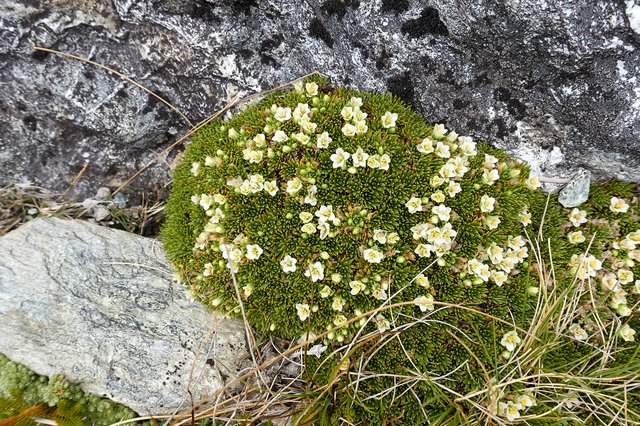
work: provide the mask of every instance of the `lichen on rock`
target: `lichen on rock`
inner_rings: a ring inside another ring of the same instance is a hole
[[[394,382],[387,374],[447,375],[447,386],[462,396],[487,385],[486,367],[496,372],[522,344],[540,303],[542,269],[551,252],[557,268],[557,291],[567,290],[575,279],[594,280],[628,267],[626,282],[637,276],[638,202],[634,186],[616,183],[595,190],[587,210],[564,211],[555,200],[549,203],[526,165],[507,157],[503,152],[459,135],[440,124],[430,125],[395,96],[335,88],[319,77],[296,84],[295,90],[273,94],[225,122],[205,126],[194,137],[181,164],[176,170],[162,238],[169,256],[185,283],[215,309],[238,316],[242,307],[251,324],[260,332],[292,339],[323,334],[323,343],[337,347],[369,332],[370,339],[358,347],[367,357],[356,361],[353,353],[338,354],[339,363],[345,371],[365,368],[382,375],[359,383],[358,391],[381,397]],[[372,413],[365,402],[334,409],[347,418],[375,422],[391,418],[415,425],[425,413],[440,415],[450,409],[433,391],[432,384],[417,380],[411,392]],[[602,290],[597,305],[598,312],[638,328],[637,293],[629,291],[612,302]],[[311,361],[318,377],[331,378],[336,364]],[[508,418],[519,410],[512,402],[495,410]],[[553,356],[564,360],[581,351],[572,347]],[[534,244],[542,220],[545,248]],[[377,346],[375,336],[402,335]],[[580,324],[589,329],[589,315],[585,312]],[[573,336],[582,336],[581,331],[573,327]],[[591,257],[579,257],[589,248]],[[580,228],[586,238],[574,234]]]

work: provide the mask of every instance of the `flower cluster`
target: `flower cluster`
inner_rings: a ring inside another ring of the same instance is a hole
[[[504,153],[446,128],[443,124],[429,125],[393,96],[360,93],[327,85],[320,79],[297,83],[293,92],[275,93],[223,123],[213,123],[197,132],[176,172],[163,238],[169,257],[185,283],[216,309],[233,314],[240,312],[233,281],[242,286],[244,313],[257,331],[291,339],[324,333],[323,346],[347,341],[366,327],[365,333],[387,333],[393,328],[409,327],[417,332],[406,339],[393,339],[376,349],[366,368],[383,373],[399,372],[409,353],[416,369],[444,375],[454,366],[465,365],[464,374],[450,374],[452,390],[465,394],[483,375],[475,361],[491,366],[496,351],[509,361],[522,343],[516,330],[528,329],[537,305],[541,271],[548,251],[554,253],[556,277],[563,289],[576,280],[592,286],[601,311],[616,325],[617,343],[623,345],[635,341],[640,290],[640,236],[637,199],[626,189],[596,194],[591,202],[567,211],[538,191],[540,182],[525,165],[507,157]],[[585,307],[561,335],[575,346],[594,343],[591,305]],[[523,391],[495,398],[495,412],[511,421],[536,403],[531,393]],[[458,339],[443,338],[443,324],[452,324],[451,333],[469,336],[480,350],[472,358]],[[474,310],[490,312],[499,322],[458,310],[455,306],[472,306]],[[534,239],[541,232],[546,240],[540,254]],[[346,370],[352,367],[347,357],[334,364]],[[372,388],[392,387],[383,376]],[[506,322],[515,326],[510,330],[500,329]],[[550,224],[539,231],[542,218]],[[377,312],[367,319],[363,313]],[[557,345],[560,351],[571,345]]]

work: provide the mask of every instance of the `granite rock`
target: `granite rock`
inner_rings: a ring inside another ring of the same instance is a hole
[[[276,0],[97,0],[7,0],[0,5],[0,112],[5,118],[0,124],[0,182],[30,180],[52,189],[64,190],[86,163],[85,173],[68,194],[89,197],[101,186],[117,186],[187,130],[188,124],[176,113],[141,90],[93,66],[31,49],[37,45],[68,52],[114,67],[166,98],[195,123],[211,115],[235,95],[241,96],[268,89],[315,70],[328,74],[334,82],[364,90],[391,91],[411,104],[431,122],[442,122],[462,134],[488,141],[531,163],[535,170],[549,177],[568,177],[581,166],[593,172],[595,180],[612,176],[635,181],[640,172],[640,8],[636,1],[524,0],[497,2],[486,0],[399,0],[307,0],[301,3]],[[132,183],[132,188],[150,193],[163,193],[176,150]]]
[[[239,321],[221,318],[188,297],[183,287],[175,282],[160,243],[154,240],[84,222],[50,218],[32,221],[0,238],[0,353],[42,375],[62,374],[85,391],[104,396],[129,407],[143,415],[162,413],[190,406],[189,388],[195,401],[212,394],[244,368],[248,357],[243,326]]]

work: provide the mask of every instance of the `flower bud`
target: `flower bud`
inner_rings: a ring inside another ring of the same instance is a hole
[[[529,287],[528,287],[526,291],[529,296],[537,296],[539,292],[539,287],[531,286]]]

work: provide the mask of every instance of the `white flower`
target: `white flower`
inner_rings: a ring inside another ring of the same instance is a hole
[[[434,188],[438,187],[444,183],[445,181],[446,180],[439,175],[433,175],[430,180],[430,186],[434,187]]]
[[[617,292],[620,289],[616,275],[610,272],[611,273],[604,274],[601,279],[601,281],[602,287],[609,291]]]
[[[571,212],[569,216],[569,219],[571,223],[572,223],[574,227],[579,227],[581,224],[586,223],[587,219],[586,218],[586,211],[579,210],[578,208],[574,208]]]
[[[259,259],[259,258],[263,252],[263,250],[259,245],[255,244],[250,244],[246,246],[246,255],[247,259],[251,260],[255,260]]]
[[[503,337],[500,343],[509,351],[512,352],[515,348],[521,341],[522,340],[518,337],[516,329],[512,331],[508,332],[503,336]]]
[[[450,149],[448,145],[442,142],[438,142],[434,151],[437,156],[443,158],[449,158],[450,156]]]
[[[286,192],[291,195],[294,195],[302,189],[302,182],[299,178],[295,177],[287,182],[287,187]]]
[[[628,341],[633,341],[635,340],[634,336],[636,332],[627,324],[624,324],[618,331],[618,336],[622,338],[625,341],[630,342]]]
[[[380,333],[384,332],[390,328],[390,323],[382,314],[378,314],[375,318],[375,322],[377,326]]]
[[[341,130],[342,130],[342,133],[346,136],[351,137],[356,135],[356,126],[353,126],[355,125],[349,123],[345,123]]]
[[[362,98],[358,97],[351,97],[350,101],[349,102],[350,105],[357,109],[363,105]]]
[[[521,223],[525,226],[527,226],[531,224],[531,214],[525,209],[524,211],[520,212],[518,217]]]
[[[391,158],[388,154],[384,154],[380,157],[379,161],[380,161],[379,169],[387,171],[389,169]]]
[[[327,298],[332,294],[332,290],[329,286],[325,285],[320,291],[320,296],[323,298]]]
[[[329,221],[333,222],[335,220],[335,216],[331,205],[323,205],[315,212],[315,216],[319,218],[318,219],[320,223]]]
[[[422,312],[429,310],[431,311],[434,310],[434,305],[433,303],[434,299],[432,295],[428,294],[427,296],[420,296],[414,299],[414,302],[419,308]]]
[[[393,233],[389,233],[386,238],[387,243],[393,245],[397,243],[400,239],[399,235],[395,232],[391,232]]]
[[[370,155],[367,161],[367,166],[371,168],[375,169],[380,167],[380,156],[378,155]]]
[[[324,269],[323,265],[319,262],[315,262],[315,263],[309,265],[308,269],[305,272],[305,276],[311,278],[312,282],[314,282],[325,279],[324,278]]]
[[[226,197],[223,195],[219,193],[215,193],[217,194],[213,194],[213,199],[217,204],[224,205],[226,202]]]
[[[313,82],[311,82],[305,84],[305,88],[307,95],[311,97],[316,96],[317,96],[318,92],[318,87],[317,83]]]
[[[254,142],[256,147],[261,148],[265,146],[266,144],[266,139],[264,134],[262,133],[258,133],[253,139]]]
[[[317,140],[316,144],[318,148],[328,148],[330,143],[332,140],[328,133],[326,131],[321,134],[317,136]]]
[[[443,204],[440,204],[437,206],[432,207],[432,213],[438,216],[438,217],[441,221],[448,222],[450,218],[451,210],[452,212],[451,208],[447,207]]]
[[[440,138],[444,136],[447,132],[447,130],[444,125],[445,124],[436,124],[433,129],[433,136],[436,138]]]
[[[459,146],[459,150],[461,154],[467,157],[475,156],[477,154],[476,149],[476,143],[472,141],[472,137],[459,136],[458,141],[460,142]]]
[[[298,103],[297,107],[295,108],[293,112],[293,116],[294,120],[298,121],[304,116],[308,116],[311,112],[309,105],[307,103],[303,104],[302,103]]]
[[[579,324],[575,323],[569,327],[569,331],[576,340],[583,341],[588,339],[588,334]]]
[[[629,208],[629,204],[626,203],[624,199],[621,199],[616,197],[612,197],[610,203],[610,209],[612,212],[621,213],[625,213],[627,212]]]
[[[428,288],[430,285],[427,277],[422,274],[418,274],[415,278],[415,283],[422,287]]]
[[[486,194],[485,194],[481,197],[480,206],[480,210],[483,212],[491,212],[494,210],[495,198],[491,197]]]
[[[204,159],[204,165],[208,167],[215,167],[213,166],[220,167],[221,164],[222,166],[222,160],[218,157],[210,157],[207,155]]]
[[[381,118],[381,122],[383,127],[386,128],[392,128],[396,126],[396,122],[398,117],[398,114],[387,111]]]
[[[617,275],[619,283],[623,285],[626,284],[630,283],[634,280],[634,276],[632,271],[628,269],[620,269],[617,271]]]
[[[539,179],[538,178],[534,176],[530,176],[529,178],[525,180],[525,184],[529,189],[534,190],[538,188],[540,188],[541,184]]]
[[[358,134],[364,134],[368,131],[368,127],[366,123],[366,121],[362,120],[360,121],[356,121],[355,124],[355,132]]]
[[[538,405],[537,404],[535,398],[530,394],[521,394],[516,397],[516,403],[520,404],[522,407],[526,407],[526,408],[534,406]]]
[[[318,224],[319,236],[320,239],[323,240],[327,238],[330,232],[330,226],[328,222],[322,222]]]
[[[296,306],[297,314],[301,321],[305,320],[309,317],[310,311],[309,305],[305,303],[306,304],[296,304]]]
[[[386,300],[388,296],[385,290],[382,286],[375,284],[371,290],[371,293],[374,298],[378,300]]]
[[[304,90],[303,82],[301,81],[297,81],[294,85],[295,91],[299,93],[302,93]]]
[[[476,270],[476,275],[480,278],[485,282],[489,282],[488,281],[491,276],[491,273],[489,269],[489,265],[483,264]]]
[[[292,136],[293,139],[298,141],[303,145],[308,145],[310,141],[310,137],[304,133],[302,132],[298,132]]]
[[[315,224],[311,223],[306,223],[301,227],[301,231],[308,234],[313,234],[316,232],[316,228]]]
[[[297,267],[296,268],[297,259],[294,258],[289,255],[286,255],[283,260],[279,261],[282,268],[285,273],[294,272],[296,271]]]
[[[487,216],[485,219],[484,224],[490,229],[496,229],[501,222],[499,218],[499,216],[493,215],[491,216]]]
[[[420,244],[415,248],[414,252],[420,257],[429,257],[433,248],[430,244]]]
[[[252,286],[248,285],[243,287],[243,292],[245,296],[247,298],[252,294],[253,288]]]
[[[200,169],[200,163],[198,162],[194,162],[193,164],[192,162],[191,173],[192,175],[196,177],[199,175]]]
[[[347,317],[343,315],[337,315],[333,321],[333,323],[334,325],[339,326],[347,322]]]
[[[616,311],[621,317],[626,317],[631,315],[632,311],[627,305],[619,305]]]
[[[452,181],[450,181],[446,190],[449,196],[452,197],[456,197],[454,196],[462,191],[460,184],[456,182]]]
[[[206,194],[202,194],[200,197],[199,202],[200,206],[205,210],[209,209],[213,201],[212,197],[210,195]]]
[[[317,124],[309,120],[308,116],[304,115],[306,116],[302,116],[299,122],[299,124],[303,131],[307,133],[314,133],[317,127]]]
[[[507,281],[508,277],[508,275],[503,271],[491,271],[491,278],[495,283],[498,287],[500,287]]]
[[[356,280],[354,280],[349,283],[351,289],[351,293],[352,295],[356,295],[362,291],[366,288],[365,284],[360,281]]]
[[[413,198],[409,199],[405,205],[410,213],[415,213],[422,210],[421,198],[411,197]]]
[[[636,294],[640,294],[640,280],[636,280],[634,284],[634,288],[633,292]]]
[[[442,191],[438,191],[434,193],[433,193],[430,198],[434,201],[440,203],[442,203],[447,199]]]
[[[494,165],[497,164],[498,160],[495,156],[489,154],[485,154],[485,159],[483,165],[488,168],[490,169],[493,168]]]
[[[287,135],[284,131],[280,130],[277,130],[272,138],[272,141],[277,142],[284,142],[288,140],[289,139]]]
[[[344,120],[349,121],[353,118],[354,114],[354,108],[351,106],[344,106],[341,111],[341,114],[344,119]]]
[[[363,253],[364,254],[364,258],[367,262],[372,263],[380,263],[384,258],[384,254],[376,249],[365,249]]]
[[[458,135],[455,131],[451,131],[446,137],[447,140],[452,143],[456,141],[458,137]]]
[[[467,171],[469,170],[467,166],[469,165],[469,162],[465,157],[457,156],[448,161],[451,162],[454,166],[455,177],[462,178]]]
[[[276,111],[274,115],[274,118],[279,121],[282,122],[288,121],[291,117],[291,109],[287,107],[277,107]]]
[[[373,231],[373,239],[379,243],[381,244],[385,244],[386,240],[387,232],[383,230],[377,229]]]
[[[571,244],[578,244],[584,242],[586,239],[581,230],[577,231],[568,233],[568,239]]]
[[[448,162],[442,166],[439,171],[439,174],[444,178],[451,178],[456,177],[455,165],[452,162]]]
[[[431,139],[427,137],[418,145],[416,147],[417,150],[422,153],[425,154],[433,153],[434,151],[434,141]]]
[[[342,150],[342,148],[338,148],[334,154],[332,154],[330,158],[333,163],[333,168],[339,168],[345,166],[346,162],[346,160],[350,158],[350,154],[349,153]]]
[[[316,185],[312,185],[307,189],[307,194],[304,199],[304,203],[314,206],[317,204],[317,199],[314,197],[317,193],[317,187]]]
[[[514,403],[511,401],[506,402],[508,403],[499,402],[499,413],[508,419],[506,420],[513,421],[521,416],[519,410],[522,409],[522,405],[518,403]]]
[[[355,167],[366,167],[366,163],[369,156],[366,152],[364,152],[362,148],[358,147],[355,153],[353,153],[352,158],[353,163]]]
[[[490,170],[484,169],[482,178],[484,183],[488,185],[492,185],[496,182],[495,181],[499,180],[499,173],[497,169],[494,169]]]
[[[332,305],[332,309],[335,311],[341,312],[343,309],[344,305],[344,301],[343,299],[339,297],[335,297],[333,300]]]
[[[214,273],[214,271],[212,263],[206,263],[204,266],[205,268],[202,275],[205,276],[212,276]]]
[[[265,182],[263,186],[264,190],[272,196],[275,196],[279,189],[277,185],[276,179],[271,181]]]
[[[299,217],[302,221],[303,223],[307,223],[313,220],[313,214],[309,212],[304,212],[304,211],[299,213]]]

